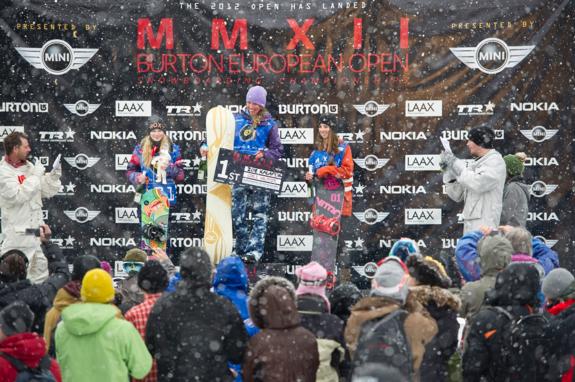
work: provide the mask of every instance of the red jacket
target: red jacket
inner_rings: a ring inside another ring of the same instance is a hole
[[[345,151],[341,164],[341,166],[330,165],[322,167],[318,169],[316,175],[320,178],[331,175],[343,181],[344,189],[344,202],[342,212],[342,216],[351,216],[352,212],[353,170],[354,166],[351,149],[349,145],[347,145]]]
[[[40,363],[46,352],[46,345],[44,339],[36,333],[27,333],[16,334],[6,338],[0,342],[0,352],[7,354],[21,361],[28,366],[35,369]],[[6,359],[0,355],[0,382],[14,382],[17,376],[17,369]],[[60,368],[57,362],[52,358],[50,370],[55,378],[58,382],[62,382]]]
[[[559,314],[568,308],[575,303],[575,299],[570,299],[563,302],[557,304],[551,307],[547,308],[547,310],[551,315],[555,316]],[[572,354],[570,357],[570,366],[569,370],[562,375],[561,382],[569,382],[573,381],[573,378],[575,370],[575,358]]]

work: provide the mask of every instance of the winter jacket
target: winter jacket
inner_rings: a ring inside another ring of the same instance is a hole
[[[243,376],[245,382],[273,382],[277,381],[288,382],[315,382],[319,363],[318,345],[315,337],[311,332],[300,325],[300,318],[296,305],[295,290],[292,284],[285,279],[278,277],[268,277],[258,282],[251,292],[249,310],[254,324],[262,330],[250,339],[243,364]]]
[[[144,301],[144,293],[138,285],[138,277],[137,273],[130,276],[126,279],[121,280],[118,284],[117,292],[121,297],[121,303],[119,307],[124,315],[128,310]]]
[[[404,330],[408,340],[412,354],[414,371],[416,379],[418,380],[419,372],[425,353],[425,347],[431,341],[438,331],[437,325],[435,321],[423,307],[414,297],[412,293],[409,293],[405,306],[401,306],[398,301],[392,300],[384,297],[374,296],[366,297],[362,299],[352,308],[352,312],[345,329],[345,338],[348,350],[352,353],[352,360],[354,351],[355,352],[363,324],[368,321],[380,319],[393,312],[399,309],[405,309],[408,313],[404,323]]]
[[[34,368],[39,366],[46,353],[46,346],[42,337],[35,333],[20,333],[8,337],[0,342],[0,353],[8,354],[24,363],[27,367]],[[15,382],[18,373],[16,368],[5,358],[0,354],[0,382]],[[55,378],[57,382],[61,382],[62,378],[60,368],[57,362],[53,358],[50,361],[50,371]]]
[[[167,180],[167,184],[156,183],[156,172],[151,168],[144,165],[143,156],[141,145],[138,144],[134,149],[130,160],[127,167],[127,178],[136,188],[139,184],[137,180],[138,175],[142,172],[146,174],[148,180],[146,184],[146,191],[155,188],[160,188],[168,199],[171,207],[176,204],[177,191],[176,184],[183,182],[185,176],[182,168],[178,161],[182,160],[180,147],[176,144],[171,144],[171,153],[170,151],[171,162],[166,170]],[[154,156],[159,155],[159,150],[153,155]]]
[[[61,249],[58,245],[51,243],[42,245],[42,249],[48,261],[49,275],[48,279],[44,282],[39,284],[33,284],[28,280],[23,280],[11,283],[0,282],[0,309],[15,301],[19,300],[25,302],[34,313],[35,318],[32,331],[41,333],[44,326],[44,318],[47,311],[51,306],[57,291],[67,283],[69,278],[69,271],[67,263],[63,258]]]
[[[342,363],[346,361],[345,352],[345,341],[343,337],[344,323],[340,318],[330,313],[324,300],[320,296],[308,294],[297,296],[297,305],[301,320],[301,325],[315,335],[317,340],[320,363],[317,374],[316,381],[320,382],[339,381],[340,371],[343,366]]]
[[[64,287],[59,289],[54,300],[52,308],[47,312],[45,318],[43,335],[46,343],[47,349],[49,349],[51,354],[55,354],[55,350],[52,345],[54,345],[52,340],[54,332],[60,320],[62,310],[71,305],[81,302],[81,298],[80,294],[81,284],[79,281],[69,281]]]
[[[126,382],[130,376],[134,378],[142,378],[148,374],[152,365],[152,358],[138,332],[130,322],[117,318],[118,308],[113,305],[94,303],[81,303],[68,306],[62,313],[62,322],[58,325],[55,335],[56,352],[58,360],[62,368],[64,381],[75,381],[84,382],[95,381]]]
[[[413,296],[428,312],[436,322],[438,329],[437,333],[429,343],[425,347],[425,352],[420,370],[420,377],[421,381],[428,381],[439,382],[448,380],[448,362],[457,349],[459,325],[457,321],[457,315],[461,305],[460,299],[446,289],[433,286],[422,285],[409,288]]]
[[[500,153],[493,149],[483,156],[477,159],[467,168],[463,169],[454,182],[446,182],[446,191],[449,197],[456,202],[464,202],[463,216],[464,228],[464,234],[474,230],[478,230],[482,225],[493,227],[499,226],[502,208],[502,200],[507,171],[505,163]]]
[[[523,179],[520,175],[507,180],[504,188],[502,210],[500,222],[501,225],[506,225],[517,226],[525,228],[528,214],[528,204],[530,197],[530,193],[529,186],[523,182]]]
[[[338,148],[339,152],[334,157],[325,151],[314,150],[309,158],[309,163],[313,168],[313,173],[322,178],[330,175],[342,180],[344,188],[344,202],[342,212],[342,216],[351,216],[352,210],[352,196],[353,174],[354,163],[352,156],[351,147],[346,143],[341,143]],[[329,164],[332,160],[334,164]]]
[[[241,363],[248,337],[242,320],[236,309],[230,301],[211,292],[208,285],[194,285],[189,279],[182,279],[176,286],[176,291],[164,295],[156,302],[149,316],[146,331],[146,345],[158,363],[158,381],[233,381],[233,377],[228,367],[228,362]]]
[[[553,343],[557,345],[554,348],[554,359],[558,364],[558,373],[561,377],[561,382],[573,382],[575,374],[575,342],[572,338],[573,328],[573,323],[575,323],[575,299],[570,298],[566,300],[549,307],[545,310],[552,316],[550,323],[550,335],[553,336]]]
[[[283,156],[283,146],[281,142],[277,123],[269,113],[265,112],[263,117],[254,132],[252,126],[253,122],[251,116],[246,110],[242,110],[241,112],[235,115],[235,127],[234,150],[243,154],[255,155],[259,151],[263,151],[265,158],[275,161],[279,159]]]

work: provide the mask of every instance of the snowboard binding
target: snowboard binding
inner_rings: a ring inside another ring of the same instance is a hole
[[[147,239],[161,242],[165,242],[166,240],[166,234],[165,230],[161,227],[157,225],[151,224],[147,224],[143,226],[142,232],[143,236]]]
[[[310,221],[310,225],[312,229],[329,234],[329,235],[336,236],[340,233],[341,227],[338,216],[329,218],[323,215],[313,215]]]

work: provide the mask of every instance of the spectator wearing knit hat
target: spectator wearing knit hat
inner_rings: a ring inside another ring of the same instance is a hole
[[[525,184],[523,176],[524,168],[524,162],[527,157],[525,153],[520,152],[515,154],[510,154],[503,157],[506,166],[507,176],[503,193],[503,201],[500,225],[504,225],[517,226],[525,228],[528,214],[528,205],[530,197],[530,186]]]
[[[130,377],[137,378],[144,378],[151,369],[152,359],[140,335],[131,323],[117,317],[118,309],[110,303],[114,298],[115,293],[111,276],[102,269],[92,269],[86,273],[82,281],[81,292],[82,303],[71,305],[62,312],[62,321],[57,327],[55,336],[56,352],[58,360],[62,366],[64,381],[94,382],[99,381],[127,381]]]
[[[123,263],[124,271],[128,274],[127,278],[120,281],[117,287],[117,298],[119,298],[118,305],[124,315],[128,310],[144,301],[144,293],[138,285],[138,274],[141,269],[148,260],[147,252],[139,248],[131,248],[126,253],[123,259]]]

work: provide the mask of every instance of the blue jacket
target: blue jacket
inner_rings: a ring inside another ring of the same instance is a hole
[[[313,173],[315,174],[318,169],[328,165],[332,156],[328,152],[324,151],[314,150],[309,158],[309,165],[313,167]],[[344,142],[338,145],[339,150],[337,154],[333,158],[333,163],[336,167],[340,167],[344,156],[347,143]]]
[[[477,244],[484,235],[479,231],[471,231],[461,237],[458,242],[455,252],[456,261],[459,269],[466,282],[480,280],[481,272],[477,250]],[[546,275],[553,269],[560,266],[557,253],[545,245],[540,239],[535,238],[532,240],[533,258],[537,260],[542,266]]]
[[[244,154],[254,155],[259,151],[264,151],[264,155],[266,159],[277,160],[283,156],[283,146],[281,142],[276,122],[270,114],[266,113],[254,131],[252,127],[252,118],[244,109],[241,112],[235,115],[235,127],[234,150]]]

